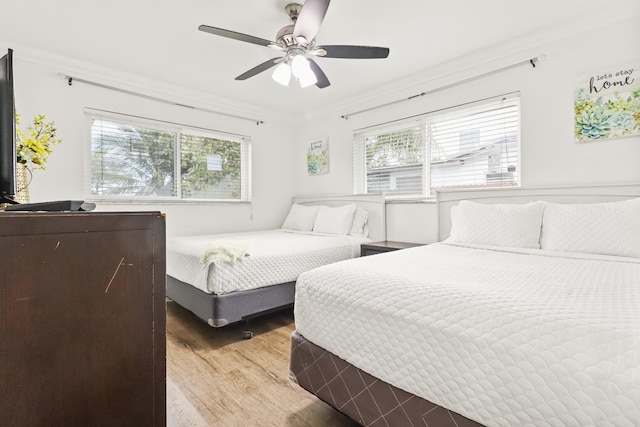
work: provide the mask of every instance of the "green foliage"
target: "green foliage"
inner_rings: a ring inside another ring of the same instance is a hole
[[[122,195],[151,196],[173,196],[173,158],[174,154],[173,145],[174,135],[168,132],[163,132],[96,120],[94,123],[100,131],[96,137],[92,137],[92,194],[109,196]]]
[[[365,142],[365,147],[367,155],[367,171],[372,171],[384,167],[417,165],[422,164],[424,155],[423,140],[420,134],[421,130],[418,126],[367,138]]]
[[[203,190],[209,187],[214,187],[222,182],[225,177],[235,179],[239,178],[241,169],[241,143],[187,134],[183,134],[181,138],[181,159],[182,189],[184,193]],[[209,155],[219,155],[222,159],[221,171],[208,170],[207,159]]]
[[[220,186],[223,181],[231,179],[237,181],[241,171],[241,143],[184,133],[180,134],[173,132],[96,120],[93,125],[92,148],[92,194],[108,196],[149,196],[172,197],[178,196],[176,183],[180,178],[182,198],[220,198]],[[222,159],[221,171],[208,170],[207,157],[211,155],[219,155]],[[176,146],[178,139],[180,146],[180,169],[177,171]]]

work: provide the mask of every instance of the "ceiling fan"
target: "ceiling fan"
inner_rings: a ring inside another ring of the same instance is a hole
[[[273,79],[284,85],[288,85],[292,75],[298,79],[302,88],[314,84],[320,88],[328,87],[330,83],[326,75],[319,66],[310,56],[333,58],[346,58],[359,59],[386,58],[389,54],[389,48],[380,47],[343,45],[316,45],[315,37],[323,21],[331,0],[306,0],[304,4],[292,3],[285,6],[285,13],[294,23],[281,28],[276,37],[276,41],[272,41],[245,34],[201,24],[198,29],[204,32],[275,49],[283,52],[284,56],[272,58],[236,77],[235,80],[245,80],[278,65],[273,74]]]

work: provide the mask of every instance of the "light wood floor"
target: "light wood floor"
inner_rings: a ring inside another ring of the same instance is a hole
[[[289,337],[294,328],[292,310],[275,313],[252,321],[251,328],[255,335],[251,340],[241,340],[241,333],[247,327],[241,323],[221,328],[212,328],[170,300],[167,305],[167,427],[198,426],[263,426],[354,427],[356,424],[288,379]]]

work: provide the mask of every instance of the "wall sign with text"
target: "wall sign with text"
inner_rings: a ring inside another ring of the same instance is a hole
[[[579,80],[576,88],[574,101],[575,121],[575,142],[582,143],[635,135],[640,135],[640,65],[606,69],[586,76]]]

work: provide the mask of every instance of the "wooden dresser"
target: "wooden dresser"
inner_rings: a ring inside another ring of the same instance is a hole
[[[87,212],[45,213],[0,212],[0,426],[165,426],[165,358],[165,217],[158,212],[114,213]]]

